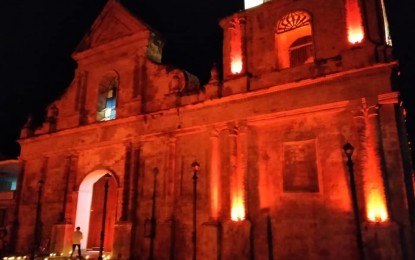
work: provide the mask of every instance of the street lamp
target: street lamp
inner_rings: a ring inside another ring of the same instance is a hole
[[[38,183],[38,192],[37,205],[35,218],[34,233],[33,247],[32,248],[31,255],[30,259],[33,260],[35,257],[36,251],[39,246],[40,234],[40,223],[41,203],[41,197],[43,189],[44,182],[43,180],[39,180]]]
[[[193,184],[193,231],[192,235],[193,249],[193,260],[196,260],[196,216],[197,196],[197,182],[198,176],[197,176],[199,171],[200,165],[197,161],[194,161],[191,165],[193,169],[193,178],[192,176]]]
[[[152,208],[150,224],[150,239],[149,260],[153,260],[154,247],[155,227],[156,223],[155,214],[156,194],[156,185],[157,187],[156,177],[159,172],[159,170],[156,166],[153,170],[154,178],[153,185],[152,204]]]
[[[104,200],[103,209],[102,222],[102,226],[100,240],[100,246],[98,260],[103,260],[104,239],[105,237],[105,226],[106,216],[107,206],[108,192],[109,184],[108,184],[110,177],[111,179],[111,174],[108,173],[104,175],[105,182],[104,191]]]
[[[356,231],[356,241],[359,253],[359,258],[360,260],[364,260],[365,259],[364,252],[362,236],[360,220],[357,195],[355,181],[353,164],[352,157],[354,149],[354,148],[351,144],[347,142],[343,147],[344,152],[347,157],[347,164],[350,176],[350,182],[352,199],[354,215],[355,219]]]

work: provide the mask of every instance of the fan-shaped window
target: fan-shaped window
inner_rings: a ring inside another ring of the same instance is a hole
[[[117,95],[118,83],[118,77],[115,72],[111,72],[104,76],[100,83],[99,88],[97,107],[97,121],[105,121],[112,120],[116,118],[116,104],[117,100],[116,99]]]
[[[310,15],[306,12],[302,11],[295,11],[284,16],[276,23],[275,32],[275,42],[277,62],[279,69],[291,67],[314,61],[311,21]]]

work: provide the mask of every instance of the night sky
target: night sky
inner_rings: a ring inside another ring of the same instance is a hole
[[[41,124],[46,106],[61,96],[72,81],[76,67],[76,62],[70,56],[82,38],[86,34],[108,0],[23,0],[0,0],[0,29],[1,33],[0,52],[1,93],[0,98],[0,151],[7,157],[16,157],[19,153],[19,147],[16,141],[19,137],[21,128],[29,115],[33,116],[36,123]],[[220,18],[226,16],[243,8],[243,0],[229,1],[225,4],[220,0],[199,1],[189,0],[172,1],[166,0],[121,0],[120,2],[132,13],[158,31],[162,33],[166,41],[163,51],[163,63],[176,66],[185,69],[199,77],[201,83],[208,82],[210,75],[210,68],[213,63],[220,61],[222,32],[218,24]]]
[[[31,114],[37,123],[41,124],[44,110],[47,105],[62,95],[73,79],[76,64],[70,56],[108,0],[0,0],[0,71],[1,75],[0,90],[0,152],[8,158],[16,158],[19,154],[19,147],[16,141],[27,118]],[[222,32],[218,24],[220,19],[243,8],[243,0],[180,0],[176,1],[166,0],[119,0],[123,5],[138,17],[163,34],[166,40],[166,44],[163,50],[163,63],[173,65],[185,69],[198,76],[202,84],[209,80],[211,65],[215,62],[221,64]],[[394,54],[401,64],[401,74],[400,87],[409,110],[409,116],[415,117],[413,113],[415,102],[411,89],[415,86],[415,73],[414,50],[404,30],[410,22],[410,10],[402,0],[387,0],[386,4],[390,11],[390,19],[394,48]],[[415,134],[414,123],[409,119],[409,130]]]

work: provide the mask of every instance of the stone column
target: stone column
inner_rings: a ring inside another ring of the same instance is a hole
[[[167,212],[166,217],[169,218],[173,217],[173,210],[175,202],[176,192],[176,182],[175,184],[176,178],[176,145],[177,141],[176,138],[169,138],[167,142],[168,144],[168,159],[167,157],[168,164],[165,181],[166,183],[166,190],[165,194],[166,202],[167,207],[166,208]]]
[[[251,255],[251,223],[246,220],[246,191],[245,180],[247,172],[247,160],[246,156],[247,150],[246,127],[241,123],[238,129],[236,126],[231,126],[229,138],[230,138],[230,155],[231,179],[230,183],[231,187],[231,220],[223,221],[223,233],[221,242],[222,246],[221,250],[222,254],[222,259],[250,259]]]
[[[248,189],[246,180],[248,172],[247,157],[248,150],[247,149],[247,126],[243,123],[239,125],[237,139],[237,180],[239,195],[242,201],[242,205],[244,209],[244,218],[246,218],[248,210],[247,209],[247,205],[248,205],[247,201]]]
[[[207,222],[203,223],[200,229],[200,244],[202,245],[198,253],[198,258],[205,260],[215,260],[220,259],[221,249],[221,240],[222,228],[220,223],[214,221],[212,222]],[[226,258],[221,258],[224,259]]]
[[[129,245],[129,251],[130,259],[138,259],[137,253],[138,253],[137,247],[138,239],[139,234],[142,234],[139,231],[137,217],[137,210],[139,203],[139,198],[138,185],[141,167],[140,166],[141,161],[140,157],[141,149],[141,143],[137,142],[132,144],[131,158],[131,164],[132,166],[130,180],[130,197],[129,201],[130,203],[129,210],[130,208],[129,214],[129,218],[131,221],[131,239]]]
[[[380,130],[378,120],[378,106],[368,106],[363,98],[362,103],[362,107],[360,115],[356,117],[359,123],[359,132],[361,151],[358,155],[360,158],[360,165],[362,170],[363,182],[363,187],[366,215],[364,219],[376,222],[383,221],[389,218],[386,202],[383,176],[382,175],[382,162],[380,138]]]
[[[221,188],[221,154],[219,136],[219,130],[215,128],[211,129],[210,144],[210,163],[209,186],[209,200],[210,208],[209,221],[202,224],[200,228],[200,237],[199,242],[201,245],[198,255],[201,259],[212,260],[220,259],[221,249],[221,223],[217,221],[220,217]]]
[[[354,120],[358,136],[359,143],[355,144],[355,173],[355,182],[358,201],[359,213],[361,222],[365,222],[367,219],[366,211],[367,207],[366,195],[367,187],[365,187],[365,182],[369,180],[365,176],[370,171],[369,164],[369,157],[374,155],[372,148],[369,143],[368,138],[367,109],[366,105],[364,102],[360,109],[355,111]]]
[[[276,249],[276,240],[273,236],[273,230],[272,221],[270,215],[270,209],[264,209],[259,213],[255,219],[254,226],[251,231],[251,235],[253,247],[252,249],[254,252],[255,260],[260,260],[279,259],[274,257],[274,249]],[[287,240],[283,242],[288,242]]]
[[[211,143],[210,172],[210,186],[209,184],[210,190],[210,216],[212,220],[217,220],[219,216],[220,208],[220,192],[221,180],[220,175],[221,171],[220,152],[219,133],[217,129],[212,129],[210,139]]]
[[[376,192],[380,193],[385,202],[385,209],[388,218],[386,222],[379,219],[376,223],[376,216],[372,217],[371,221],[365,224],[363,231],[367,259],[412,259],[413,253],[412,249],[407,250],[405,258],[402,250],[406,248],[412,248],[412,245],[402,245],[400,241],[407,241],[407,239],[402,240],[402,236],[410,237],[409,230],[410,230],[407,216],[403,217],[400,213],[405,211],[406,203],[402,202],[405,196],[400,192],[404,190],[404,184],[401,160],[399,150],[399,143],[396,122],[394,105],[398,102],[396,94],[392,93],[379,96],[378,102],[381,104],[376,106],[376,110],[368,111],[367,117],[368,132],[375,134],[368,141],[378,153],[378,159],[379,175],[370,177],[364,180],[373,182],[372,186],[378,183],[384,183],[383,176],[388,176],[388,182],[395,187],[402,187],[402,189],[392,189],[389,199],[395,199],[387,204],[386,196],[387,186],[376,187],[372,187],[372,194],[366,194],[369,196]],[[367,200],[367,204],[369,208],[371,201]],[[382,167],[382,160],[384,160],[384,166]],[[388,210],[390,206],[392,210]]]
[[[132,146],[130,142],[126,142],[125,145],[125,150],[124,173],[123,184],[122,195],[121,214],[120,221],[125,221],[129,220],[128,208],[129,204],[130,194],[129,195],[130,190],[130,186],[131,182],[130,178],[131,174],[132,147],[130,146]]]
[[[141,160],[140,158],[141,148],[141,144],[139,143],[133,143],[131,149],[131,169],[130,182],[129,189],[130,187],[129,198],[129,219],[134,222],[136,218],[136,213],[138,201],[138,186],[140,171],[141,170],[140,165]]]
[[[364,205],[366,214],[362,220],[362,234],[365,254],[367,259],[401,259],[402,253],[399,244],[399,227],[390,219],[385,190],[384,170],[382,165],[383,159],[383,150],[381,132],[381,128],[379,122],[379,105],[368,106],[363,98],[360,114],[356,119],[358,123],[361,151],[358,155],[360,157],[360,164],[362,172],[364,200],[360,200]]]
[[[68,155],[65,159],[64,181],[64,196],[62,204],[62,210],[59,222],[62,223],[70,223],[71,221],[71,207],[67,207],[69,206],[67,205],[72,203],[72,189],[73,183],[70,181],[72,180],[71,175],[76,172],[74,172],[73,162],[77,162],[76,161],[77,158],[73,155]]]
[[[16,202],[14,213],[14,218],[9,241],[9,249],[11,252],[15,252],[17,248],[18,237],[19,227],[19,217],[21,201],[23,189],[22,189],[25,177],[26,167],[26,163],[27,163],[26,159],[20,158],[21,162],[21,168],[19,173],[17,186],[16,189],[15,204]]]
[[[115,224],[114,229],[114,236],[112,250],[112,258],[121,259],[125,259],[131,255],[133,249],[132,249],[130,244],[131,240],[132,226],[131,222],[119,222]]]
[[[367,123],[368,158],[368,162],[370,169],[364,176],[364,185],[367,204],[367,215],[370,220],[375,221],[381,220],[384,218],[388,218],[389,213],[388,212],[386,199],[382,167],[382,154],[381,156],[382,146],[380,140],[380,132],[378,112],[378,107],[368,110]]]
[[[119,259],[130,255],[132,250],[131,246],[132,236],[132,229],[133,227],[131,219],[131,215],[129,209],[130,201],[131,197],[130,193],[132,184],[131,180],[133,160],[133,150],[131,142],[127,141],[125,144],[124,166],[124,174],[122,180],[122,187],[118,187],[118,194],[121,194],[121,202],[119,199],[119,204],[121,207],[121,214],[119,219],[116,223],[114,227],[114,233],[112,249],[112,257]]]
[[[62,208],[59,223],[53,225],[51,235],[50,246],[51,252],[58,254],[68,255],[71,249],[72,239],[72,235],[74,227],[72,222],[73,206],[73,184],[74,179],[73,175],[76,175],[77,156],[73,154],[69,154],[65,159],[64,174],[64,196]]]
[[[88,123],[88,112],[86,108],[86,99],[87,83],[88,73],[85,71],[81,71],[77,73],[77,89],[75,105],[75,110],[80,112],[79,113],[79,125],[84,125]]]
[[[238,153],[237,148],[237,127],[233,125],[229,127],[229,135],[230,155],[230,159],[229,163],[230,173],[229,171],[230,177],[230,184],[229,182],[230,188],[230,217],[232,218],[233,211],[238,197],[239,192],[238,189],[239,184],[238,183],[237,154]]]
[[[160,259],[166,259],[173,258],[174,247],[175,241],[175,228],[174,224],[175,222],[175,218],[174,214],[177,203],[177,198],[178,194],[177,187],[176,161],[177,151],[176,152],[177,145],[177,138],[172,137],[167,140],[168,146],[168,156],[167,161],[168,163],[166,180],[165,205],[166,212],[165,219],[157,222],[157,226],[156,231],[158,230],[157,234],[159,237],[155,246],[155,252],[158,252],[157,255]]]
[[[175,232],[174,227],[174,219],[166,219],[168,220],[157,221],[155,240],[154,247],[154,259],[174,259],[174,248],[174,236]],[[190,247],[189,252],[190,254]]]
[[[85,91],[84,89],[86,85],[86,80],[87,72],[83,71],[76,71],[76,76],[75,74],[76,80],[76,87],[75,106],[75,111],[79,111],[83,108],[85,99],[85,97],[83,97],[83,95]]]
[[[390,217],[399,228],[400,232],[400,237],[406,237],[402,240],[395,236],[395,244],[401,242],[400,248],[403,255],[406,255],[408,259],[415,259],[414,249],[412,245],[415,230],[412,229],[410,219],[406,210],[413,208],[414,202],[412,182],[412,172],[409,161],[410,156],[407,152],[408,145],[406,136],[405,125],[399,105],[398,92],[383,94],[378,96],[379,108],[379,119],[381,127],[382,144],[385,168],[385,172],[387,183],[386,188]]]
[[[399,227],[396,223],[389,221],[385,222],[381,222],[377,223],[373,222],[366,222],[363,227],[363,235],[365,250],[366,259],[388,260],[391,259],[402,259],[402,253],[399,242],[400,236],[401,238]]]
[[[65,163],[63,176],[64,182],[64,193],[62,206],[62,210],[60,214],[60,218],[59,222],[62,223],[66,223],[67,221],[66,216],[67,208],[68,196],[69,184],[71,169],[71,157],[70,155],[65,158]]]
[[[142,56],[137,56],[135,59],[134,75],[133,82],[133,89],[132,94],[133,92],[132,98],[141,98],[143,89],[144,85],[145,87],[146,75],[146,65],[145,67],[146,58]]]
[[[251,223],[246,220],[241,221],[227,221],[223,223],[223,227],[222,254],[222,259],[230,259],[247,260],[251,259],[250,235],[251,231]]]
[[[46,183],[48,168],[49,157],[45,156],[44,158],[43,156],[41,170],[41,175],[39,180],[41,180],[45,181],[45,185]]]
[[[51,253],[55,253],[58,255],[62,254],[63,255],[69,255],[71,250],[72,238],[73,231],[74,229],[73,224],[63,223],[59,223],[54,225],[53,225],[51,233],[50,244],[50,249]]]
[[[231,79],[228,81],[224,81],[223,90],[222,95],[226,96],[228,95],[245,92],[250,89],[249,79],[247,76],[247,60],[245,36],[246,36],[246,28],[245,17],[234,15],[224,29],[227,29],[225,35],[227,39],[224,40],[229,42],[224,47],[224,64],[223,62],[224,79]]]
[[[247,30],[246,17],[239,17],[240,35],[241,40],[242,58],[242,73],[245,74],[248,72],[248,63],[247,42]]]
[[[231,208],[231,219],[235,220],[241,220],[245,219],[246,215],[246,193],[245,180],[247,171],[246,150],[246,138],[245,127],[243,126],[239,129],[234,125],[230,130],[230,152],[231,152],[230,156],[231,176],[230,180]]]
[[[78,164],[78,156],[80,156],[76,154],[72,154],[71,157],[71,161],[70,172],[68,182],[68,193],[67,204],[65,214],[65,218],[68,222],[69,223],[74,222],[76,215],[77,198],[78,193],[77,191],[78,187],[77,186]]]

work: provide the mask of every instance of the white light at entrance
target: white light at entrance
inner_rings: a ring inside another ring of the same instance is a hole
[[[245,9],[248,9],[262,4],[271,0],[244,0],[244,5]]]
[[[75,226],[80,226],[83,233],[83,238],[81,241],[81,248],[87,248],[87,244],[89,232],[90,211],[92,201],[93,187],[94,183],[96,182],[108,172],[107,170],[97,170],[87,175],[80,185],[78,195],[78,199],[76,215]]]

